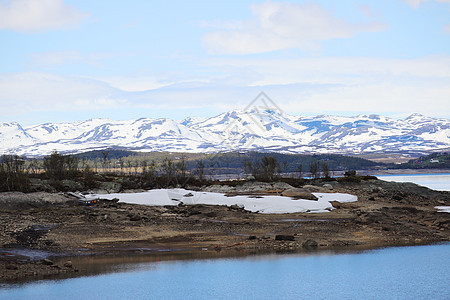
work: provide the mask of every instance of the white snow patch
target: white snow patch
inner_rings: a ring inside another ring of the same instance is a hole
[[[118,198],[120,202],[153,206],[177,205],[181,203],[188,205],[198,204],[217,205],[224,205],[228,206],[237,205],[249,211],[268,214],[272,213],[277,214],[303,212],[312,212],[316,213],[323,212],[327,212],[333,209],[330,201],[347,202],[353,202],[357,201],[357,196],[340,193],[313,193],[318,199],[317,201],[304,199],[294,200],[289,197],[277,196],[263,196],[260,198],[252,198],[248,196],[238,196],[228,197],[221,193],[203,192],[199,192],[182,189],[158,189],[140,193],[120,193],[100,195],[90,195],[96,198],[110,199]],[[193,196],[184,196],[192,193]]]
[[[437,212],[443,212],[450,213],[450,206],[438,206],[434,207],[439,211]]]

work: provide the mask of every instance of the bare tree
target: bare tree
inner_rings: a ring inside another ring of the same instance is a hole
[[[269,181],[273,181],[274,178],[276,173],[279,169],[279,165],[275,157],[271,156],[264,156],[261,161],[262,163],[262,172],[263,178]]]
[[[107,172],[108,162],[109,151],[102,151],[101,153],[103,158],[102,160],[102,164],[103,172]]]
[[[314,162],[310,164],[310,169],[311,177],[315,179],[317,179],[320,175],[319,166],[317,162],[318,161],[314,161]]]
[[[198,162],[197,160],[195,172],[197,176],[197,178],[201,181],[205,180],[204,179],[204,172],[205,166],[203,162],[204,161],[199,160]]]
[[[322,167],[322,171],[323,175],[326,179],[330,178],[329,169],[328,164],[326,162],[322,162],[321,167]]]
[[[2,155],[0,162],[0,191],[27,191],[29,184],[29,180],[24,168],[25,162],[24,158],[17,155]]]
[[[303,176],[303,167],[301,163],[297,166],[298,179],[299,178],[301,179]]]
[[[163,161],[160,166],[160,170],[162,175],[166,180],[166,185],[168,186],[172,183],[175,173],[175,166],[171,158],[166,157]]]

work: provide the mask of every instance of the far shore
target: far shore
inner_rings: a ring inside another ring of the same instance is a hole
[[[376,169],[367,169],[363,170],[356,170],[357,174],[365,176],[367,175],[371,176],[388,175],[402,175],[435,174],[450,174],[450,169],[382,169],[384,170]],[[215,179],[222,181],[223,180],[227,180],[241,178],[235,174],[227,174],[225,175],[221,175],[215,176]],[[334,170],[330,172],[331,177],[339,177],[344,176],[345,171],[338,171]],[[295,178],[298,177],[298,173],[281,173],[282,176]],[[304,172],[305,178],[308,178],[308,172]]]
[[[410,175],[423,174],[450,174],[450,169],[388,169],[384,170],[361,170],[357,171],[358,174],[365,175],[371,175],[375,176],[380,175],[407,175],[412,174]]]

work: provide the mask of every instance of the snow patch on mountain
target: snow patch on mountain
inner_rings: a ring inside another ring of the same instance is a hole
[[[262,110],[253,109],[249,111],[232,110],[210,118],[189,117],[181,121],[176,121],[164,118],[158,119],[144,118],[121,121],[106,119],[94,119],[71,123],[48,123],[23,128],[16,122],[0,124],[0,152],[24,155],[46,155],[55,150],[62,152],[79,152],[116,147],[141,151],[169,151],[210,153],[225,151],[276,151],[288,153],[351,153],[391,151],[428,151],[450,147],[450,121],[446,119],[437,119],[418,114],[414,114],[402,120],[398,120],[377,115],[362,115],[351,117],[345,117],[325,115],[313,116],[294,116],[268,109]]]

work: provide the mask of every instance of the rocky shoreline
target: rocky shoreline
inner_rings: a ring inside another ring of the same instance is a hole
[[[0,194],[0,282],[9,282],[38,279],[47,276],[75,276],[80,268],[70,257],[100,255],[139,255],[164,258],[163,252],[178,253],[195,253],[207,255],[214,253],[245,254],[274,251],[311,251],[340,248],[351,249],[364,249],[387,246],[428,244],[450,240],[450,214],[436,211],[435,206],[450,206],[450,192],[435,191],[410,183],[385,182],[377,179],[369,179],[358,182],[318,181],[300,188],[294,188],[285,183],[263,183],[253,182],[235,186],[219,185],[203,187],[204,191],[257,196],[265,193],[294,196],[294,191],[304,196],[313,191],[347,193],[358,196],[358,202],[346,203],[332,202],[334,209],[325,213],[258,214],[249,212],[237,206],[187,205],[154,207],[103,200],[91,205],[81,205],[73,198],[64,194],[39,192],[26,194],[14,192]]]

